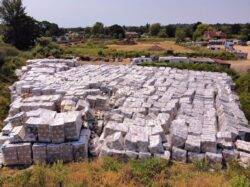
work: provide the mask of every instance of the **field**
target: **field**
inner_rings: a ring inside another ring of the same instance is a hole
[[[241,51],[249,53],[248,54],[248,58],[247,60],[233,61],[227,61],[231,63],[232,70],[233,68],[235,71],[245,73],[250,71],[250,46],[236,46],[236,49]]]
[[[181,46],[170,40],[166,40],[155,38],[153,39],[141,39],[134,45],[125,45],[117,44],[120,42],[116,40],[96,40],[90,39],[80,44],[62,45],[60,46],[64,49],[64,53],[68,55],[79,56],[103,57],[131,57],[146,55],[151,54],[161,55],[165,52],[169,50],[175,53],[190,53],[194,51],[186,47]]]
[[[144,41],[146,42],[139,42],[135,45],[118,45],[112,44],[114,45],[108,45],[108,48],[115,50],[128,51],[145,51],[152,52],[151,48],[155,47],[156,46],[160,47],[163,50],[161,51],[171,50],[175,52],[176,53],[181,53],[192,52],[192,50],[185,47],[181,46],[177,44],[173,41],[161,41],[157,42],[151,41],[153,42]]]

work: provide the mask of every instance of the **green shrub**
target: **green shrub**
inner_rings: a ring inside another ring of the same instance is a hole
[[[37,44],[32,50],[32,56],[38,58],[46,58],[52,56],[56,58],[60,58],[63,54],[63,49],[57,44],[53,42],[51,38],[43,37],[38,39]]]
[[[243,74],[238,78],[240,79],[237,79],[236,83],[236,87],[239,93],[246,92],[250,93],[250,73],[245,73],[247,74]]]
[[[195,168],[199,171],[203,171],[204,172],[209,170],[210,168],[209,163],[205,158],[204,160],[198,161],[198,160],[195,162],[194,163]]]
[[[155,158],[149,158],[151,159],[143,160],[132,160],[130,166],[131,164],[132,175],[133,175],[135,179],[139,181],[145,185],[150,185],[150,184],[156,176],[160,174],[165,171],[165,173],[168,169],[168,164],[166,160],[159,159]]]
[[[250,120],[250,73],[245,73],[247,74],[242,74],[236,81],[236,90],[240,98],[240,100],[241,106],[248,120]]]
[[[25,170],[23,171],[19,174],[14,177],[14,183],[17,185],[15,186],[25,187],[30,186],[30,179],[32,175],[31,170]]]
[[[33,186],[45,187],[46,185],[47,168],[44,164],[39,164],[34,166],[32,172],[32,176],[30,180],[30,182],[32,185]]]
[[[63,186],[64,182],[67,180],[68,172],[67,168],[64,166],[63,162],[57,162],[52,165],[52,166],[49,170],[49,177],[51,177],[53,182],[56,186]]]
[[[12,77],[15,76],[15,70],[21,67],[22,63],[20,58],[16,57],[7,57],[5,60],[5,61],[2,67],[1,68],[1,72],[3,75]]]
[[[250,92],[242,92],[244,93],[239,93],[240,101],[242,110],[243,110],[245,114],[247,119],[250,121]]]
[[[117,160],[117,159],[109,157],[105,157],[107,158],[103,158],[103,167],[104,171],[109,171],[118,172],[123,166],[122,162]]]
[[[250,181],[246,176],[240,175],[236,175],[238,176],[234,176],[230,181],[230,182],[232,186],[233,187],[250,187]]]

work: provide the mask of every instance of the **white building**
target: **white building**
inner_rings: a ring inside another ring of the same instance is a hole
[[[133,58],[132,60],[132,64],[135,65],[141,64],[147,62],[152,62],[153,61],[152,58],[148,57],[139,57],[137,58]]]
[[[181,57],[169,56],[167,57],[160,57],[159,60],[160,62],[164,62],[177,63],[181,63],[179,62],[185,63],[189,63],[189,61],[188,57]]]

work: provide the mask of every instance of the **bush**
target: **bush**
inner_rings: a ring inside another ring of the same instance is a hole
[[[205,159],[203,160],[194,162],[194,164],[195,168],[199,171],[203,171],[204,172],[209,170],[210,168],[210,166],[207,160]]]
[[[45,187],[46,185],[47,167],[43,164],[38,164],[33,167],[32,176],[30,180],[30,182],[32,185],[33,186]]]
[[[248,178],[246,176],[240,175],[236,175],[238,176],[234,176],[230,181],[230,182],[232,186],[233,187],[248,187],[250,186],[250,182]]]
[[[63,184],[66,180],[68,175],[68,172],[66,168],[62,162],[58,162],[53,164],[49,171],[50,173],[49,172],[49,177],[51,177],[51,181],[53,181],[53,184],[56,184],[56,186],[63,186]]]
[[[250,73],[245,73],[247,74],[243,74],[238,78],[240,79],[237,79],[236,83],[236,87],[239,93],[241,93],[245,92],[250,93]]]
[[[38,58],[46,58],[52,56],[56,58],[59,58],[63,55],[63,51],[61,47],[57,44],[53,42],[51,38],[43,37],[38,39],[37,44],[33,49],[32,52],[32,56]]]
[[[153,158],[149,158],[151,159],[143,160],[132,160],[131,163],[131,168],[133,177],[137,180],[145,185],[149,185],[150,187],[150,183],[152,183],[156,176],[165,171],[167,171],[168,167],[167,161],[165,160]]]
[[[30,185],[30,179],[32,175],[31,171],[29,170],[25,170],[23,171],[19,174],[14,177],[14,182],[16,185],[17,186],[25,187]]]
[[[21,67],[22,63],[21,59],[17,57],[7,57],[5,60],[5,61],[1,68],[1,73],[7,77],[9,77],[7,76],[11,77],[15,76],[15,70]]]
[[[102,166],[105,171],[109,171],[118,172],[123,166],[122,162],[119,161],[115,159],[110,157],[105,157],[107,158],[103,158],[103,166]]]
[[[240,76],[236,81],[236,90],[239,95],[240,99],[241,107],[245,114],[247,119],[250,121],[250,73],[248,73]]]

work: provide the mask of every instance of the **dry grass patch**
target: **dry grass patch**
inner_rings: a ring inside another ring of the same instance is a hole
[[[177,44],[173,41],[162,41],[158,42],[139,42],[135,45],[118,45],[112,44],[114,45],[108,45],[108,48],[115,50],[122,51],[146,51],[150,52],[150,50],[149,49],[156,45],[163,49],[164,50],[172,50],[177,53],[193,52],[192,51],[192,50],[185,47],[181,46]]]
[[[27,187],[32,186],[63,186],[70,187],[81,186],[92,187],[107,186],[114,187],[153,186],[159,187],[164,186],[176,186],[180,187],[185,186],[202,186],[206,187],[215,186],[229,186],[246,187],[250,186],[250,176],[249,169],[244,169],[237,165],[233,165],[227,169],[223,170],[216,170],[211,172],[209,168],[197,168],[197,165],[176,163],[170,164],[165,160],[157,159],[152,158],[144,161],[132,160],[126,163],[113,158],[104,158],[91,161],[87,161],[76,163],[72,163],[63,165],[61,162],[51,165],[41,165],[33,166],[27,169],[22,170],[16,169],[10,169],[6,168],[0,169],[0,186],[23,186]]]

